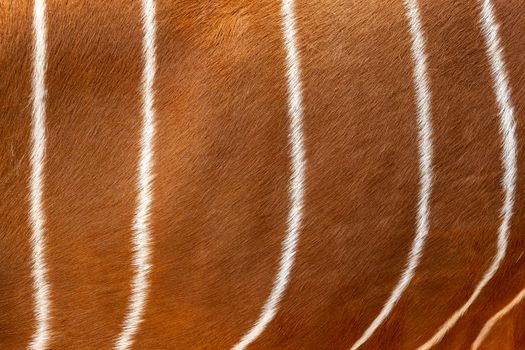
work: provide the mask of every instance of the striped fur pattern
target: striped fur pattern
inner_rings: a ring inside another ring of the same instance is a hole
[[[365,0],[309,2],[304,0],[175,2],[167,0],[103,1],[25,0],[0,2],[0,157],[0,348],[13,349],[354,349],[517,349],[525,347],[524,259],[525,201],[524,175],[525,55],[524,3],[517,0]]]

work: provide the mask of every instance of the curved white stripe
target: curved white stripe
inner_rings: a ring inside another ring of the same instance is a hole
[[[432,134],[431,117],[431,96],[427,74],[427,60],[425,52],[425,41],[421,23],[417,0],[404,0],[412,42],[411,50],[414,62],[414,69],[413,73],[417,105],[417,120],[419,131],[419,155],[420,189],[418,203],[416,234],[408,258],[408,263],[398,283],[378,315],[362,335],[354,344],[351,349],[355,350],[365,343],[388,316],[411,281],[418,265],[428,231],[429,204],[432,182],[432,143],[431,138]]]
[[[133,342],[133,338],[138,329],[145,309],[148,290],[149,286],[148,277],[151,265],[151,238],[149,217],[152,198],[153,141],[155,134],[154,94],[153,89],[156,68],[155,55],[155,36],[156,32],[155,17],[155,7],[154,0],[142,0],[143,40],[143,47],[144,65],[142,79],[143,119],[141,141],[141,149],[138,167],[138,203],[133,224],[133,247],[134,253],[133,262],[135,273],[131,284],[132,288],[128,312],[124,320],[121,333],[117,339],[114,348],[118,350],[124,350],[129,348]]]
[[[32,258],[32,274],[35,293],[34,298],[35,306],[36,328],[29,345],[30,350],[46,350],[50,337],[49,323],[50,319],[50,288],[46,277],[47,271],[45,260],[45,217],[42,199],[46,141],[45,112],[45,105],[46,90],[45,83],[46,61],[46,7],[45,0],[35,0],[33,12],[33,24],[34,38],[32,84],[32,125],[31,142],[32,146],[30,160],[31,174],[29,179],[30,203],[29,220],[32,232],[31,240]]]
[[[445,322],[434,336],[419,348],[419,350],[429,349],[440,341],[443,337],[465,313],[475,300],[485,286],[495,274],[505,256],[514,201],[516,174],[517,151],[514,113],[510,96],[511,95],[501,50],[501,45],[498,34],[498,26],[494,17],[494,11],[490,0],[481,0],[481,22],[482,30],[486,43],[487,54],[489,59],[495,94],[500,116],[500,131],[503,139],[502,158],[503,172],[502,184],[504,195],[504,200],[500,213],[502,217],[502,221],[498,231],[497,244],[498,249],[491,265],[466,303],[459,309]]]
[[[278,305],[287,286],[294,260],[298,238],[298,233],[301,225],[304,188],[305,169],[306,165],[303,142],[302,121],[303,108],[302,103],[299,59],[295,42],[296,31],[293,10],[293,0],[283,0],[281,6],[281,14],[283,22],[283,28],[284,42],[286,53],[288,100],[289,118],[290,116],[289,136],[291,164],[291,175],[289,193],[291,207],[288,214],[288,224],[286,236],[282,244],[282,252],[279,269],[270,295],[263,307],[259,318],[249,332],[245,334],[237,344],[233,346],[232,350],[243,350],[261,334],[277,312]]]
[[[516,306],[524,300],[525,296],[525,289],[523,289],[516,297],[503,308],[487,321],[480,332],[475,340],[472,345],[471,350],[477,350],[482,343],[490,332],[493,326],[502,318],[507,314]]]

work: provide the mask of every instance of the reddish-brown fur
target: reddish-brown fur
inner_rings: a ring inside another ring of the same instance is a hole
[[[157,44],[157,73],[154,85],[157,133],[154,142],[152,226],[152,267],[145,316],[134,339],[134,349],[228,349],[249,330],[269,294],[278,265],[289,203],[287,190],[290,176],[285,64],[279,1],[187,1],[156,0]],[[276,317],[249,349],[349,349],[379,312],[403,270],[415,231],[419,174],[411,40],[402,0],[295,1],[297,39],[303,88],[304,130],[307,163],[304,214],[294,269]],[[140,1],[83,1],[47,0],[48,53],[47,84],[47,141],[44,190],[46,253],[52,305],[50,349],[110,349],[120,331],[131,291],[132,264],[131,225],[137,200],[136,178],[142,115],[140,81],[143,67]],[[434,183],[430,203],[430,232],[416,275],[392,313],[362,349],[414,349],[429,339],[454,311],[467,300],[494,256],[502,200],[499,119],[480,22],[478,0],[420,0],[432,101]],[[32,1],[0,1],[0,349],[25,349],[35,329],[28,216],[31,101]],[[491,280],[472,307],[436,348],[468,349],[486,321],[525,287],[525,77],[525,3],[520,0],[494,0],[517,123],[518,155],[517,188],[507,256],[495,277]],[[494,327],[482,348],[519,349],[525,347],[525,304],[521,304]]]

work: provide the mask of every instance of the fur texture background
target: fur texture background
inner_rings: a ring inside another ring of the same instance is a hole
[[[269,293],[277,268],[287,220],[289,168],[285,62],[278,0],[188,1],[157,0],[157,74],[154,86],[157,124],[152,213],[152,269],[146,310],[134,342],[134,349],[228,349],[251,327]],[[418,185],[417,129],[409,34],[402,0],[295,0],[297,39],[302,71],[305,147],[308,162],[303,225],[291,279],[275,319],[249,349],[348,349],[374,319],[400,277],[415,231]],[[139,1],[48,0],[47,139],[44,197],[46,215],[47,261],[52,303],[51,349],[109,349],[119,332],[131,289],[131,228],[136,202],[136,167],[139,151],[141,112],[140,82],[143,62]],[[478,0],[419,0],[425,35],[432,103],[434,181],[430,203],[430,230],[417,274],[390,316],[362,349],[414,349],[430,338],[449,316],[467,300],[494,256],[502,202],[499,119],[479,18]],[[32,2],[0,0],[0,349],[25,349],[34,330],[33,293],[30,272],[30,229],[27,222],[31,108]],[[500,269],[468,312],[435,348],[468,349],[486,321],[525,287],[525,51],[524,1],[494,0],[517,125],[518,171],[515,203],[507,255]],[[520,349],[525,347],[525,302],[498,322],[483,345],[484,349]]]

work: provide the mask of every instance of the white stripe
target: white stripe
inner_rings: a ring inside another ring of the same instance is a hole
[[[34,299],[35,307],[36,327],[28,348],[34,350],[46,349],[50,339],[50,288],[46,277],[47,271],[45,260],[45,216],[43,206],[43,184],[46,142],[45,109],[46,88],[45,83],[46,61],[46,21],[45,17],[46,9],[45,0],[35,0],[33,12],[34,47],[33,54],[32,89],[32,128],[31,139],[32,147],[30,160],[31,174],[29,179],[30,197],[30,203],[29,220],[32,232],[31,240],[32,258],[32,275],[35,292]]]
[[[291,167],[291,174],[289,191],[290,201],[290,209],[288,214],[287,233],[282,245],[282,252],[279,269],[270,295],[262,309],[259,318],[249,332],[245,334],[237,344],[233,346],[233,350],[243,350],[259,336],[274,317],[278,309],[278,305],[287,286],[293,264],[302,217],[305,171],[306,164],[303,143],[302,121],[303,113],[299,61],[295,40],[296,33],[293,9],[293,0],[282,0],[281,9],[287,71],[288,105],[290,121],[289,132]]]
[[[502,221],[498,231],[497,244],[497,252],[490,267],[485,273],[483,277],[466,303],[459,309],[445,322],[434,336],[419,348],[420,350],[429,349],[440,341],[443,337],[465,313],[476,299],[482,290],[495,274],[505,256],[514,201],[516,174],[517,151],[514,113],[510,96],[511,95],[501,51],[501,46],[498,34],[498,26],[495,21],[493,8],[490,0],[482,0],[481,19],[482,30],[486,43],[487,54],[489,59],[495,93],[500,116],[500,131],[503,139],[502,158],[503,172],[502,184],[504,195],[504,200],[500,213]]]
[[[134,255],[133,259],[134,275],[131,285],[132,288],[128,312],[124,320],[121,333],[117,339],[114,348],[118,350],[126,350],[132,345],[134,337],[142,320],[146,304],[149,286],[148,279],[151,263],[150,209],[152,201],[152,179],[153,157],[153,139],[155,135],[155,127],[154,96],[153,87],[156,69],[155,54],[155,34],[156,30],[155,19],[155,7],[154,0],[142,0],[143,40],[143,47],[144,65],[142,79],[143,120],[141,140],[140,144],[141,148],[138,169],[138,203],[133,224],[133,247]]]
[[[488,335],[495,324],[502,318],[507,314],[525,298],[525,289],[523,289],[514,299],[498,312],[486,322],[479,334],[475,340],[472,345],[471,350],[477,350],[482,343]]]
[[[420,184],[417,215],[416,234],[408,258],[408,263],[398,283],[378,315],[362,335],[354,344],[351,349],[356,350],[367,341],[392,311],[395,305],[399,300],[412,279],[419,262],[429,228],[428,220],[429,214],[429,199],[431,194],[432,178],[432,137],[431,114],[431,96],[427,74],[427,60],[425,52],[425,41],[421,23],[417,0],[404,0],[412,43],[411,49],[415,68],[413,73],[417,106],[417,118],[419,138],[419,160]]]

